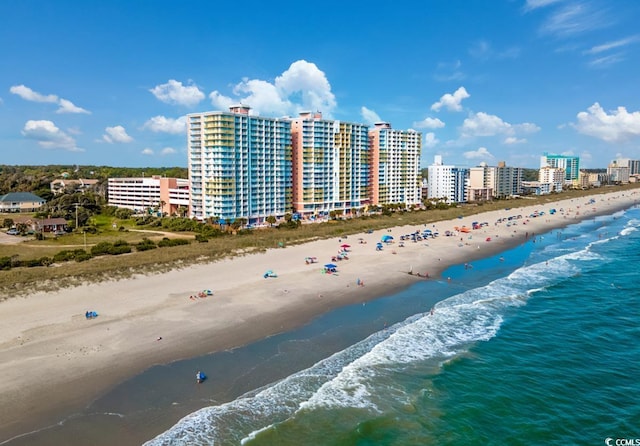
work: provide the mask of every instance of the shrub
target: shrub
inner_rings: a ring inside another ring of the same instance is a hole
[[[143,240],[135,245],[137,251],[144,251],[157,248],[157,245],[151,240],[147,238],[143,238]]]
[[[208,242],[208,238],[205,236],[201,234],[196,234],[195,239],[198,242],[202,243],[206,243]]]
[[[61,251],[60,251],[53,256],[53,261],[56,262],[60,262],[69,261],[75,259],[75,255],[73,251],[65,250]]]
[[[113,248],[113,244],[108,242],[101,242],[90,248],[91,249],[90,253],[94,256],[106,255],[110,253],[108,252]]]
[[[171,239],[164,237],[166,238],[164,238],[158,242],[158,247],[167,247],[183,245],[187,245],[191,242],[185,239]]]
[[[10,257],[4,256],[6,257],[0,257],[0,270],[7,270],[11,269],[12,262]]]
[[[82,252],[75,255],[75,261],[78,262],[82,262],[88,260],[92,258],[92,255],[89,253],[85,251],[82,251]]]
[[[110,250],[109,248],[108,254],[113,255],[118,255],[122,254],[131,253],[132,252],[132,248],[128,244],[124,245],[120,244],[121,245],[113,245]]]
[[[116,209],[113,215],[117,218],[122,219],[128,219],[132,216],[133,212],[131,209],[121,208],[117,208],[119,209]]]

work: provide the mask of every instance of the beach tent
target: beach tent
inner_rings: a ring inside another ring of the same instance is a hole
[[[275,278],[276,276],[277,278],[277,274],[276,274],[271,270],[269,270],[265,272],[263,276],[265,279],[271,277]]]
[[[381,239],[382,241],[383,242],[388,242],[394,239],[393,236],[388,235],[384,235],[384,237],[383,235]]]

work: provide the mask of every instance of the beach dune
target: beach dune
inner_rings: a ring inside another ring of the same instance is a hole
[[[536,236],[581,220],[631,207],[639,199],[635,192],[616,192],[584,198],[559,201],[548,205],[496,211],[428,225],[399,227],[341,238],[328,239],[231,258],[213,263],[187,267],[156,275],[144,275],[50,292],[43,290],[25,297],[10,297],[0,303],[0,442],[57,421],[78,407],[83,407],[118,383],[154,365],[236,347],[301,325],[330,309],[383,296],[421,280],[447,280],[439,276],[447,266],[472,262],[520,244],[534,241]],[[439,237],[401,243],[400,236],[426,229],[439,232]],[[332,260],[346,243],[350,245],[345,260]],[[463,233],[460,227],[472,228],[472,221],[487,222],[484,226]],[[393,237],[392,243],[384,243],[381,251],[375,247],[386,234]],[[336,273],[327,274],[323,266],[328,263],[337,264]],[[86,318],[86,311],[95,311],[98,317]],[[307,263],[305,257],[317,257],[317,263]],[[264,277],[270,269],[277,277]]]

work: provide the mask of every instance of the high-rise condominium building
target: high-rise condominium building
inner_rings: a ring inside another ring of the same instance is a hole
[[[408,206],[421,203],[420,162],[422,139],[422,133],[411,130],[394,130],[389,123],[380,122],[375,124],[373,129],[369,131],[370,149],[370,190],[371,204],[375,205],[397,203],[403,203]]]
[[[629,168],[629,175],[635,175],[640,174],[640,160],[634,160],[626,158],[619,158],[613,161],[618,167],[625,167],[625,166]]]
[[[469,168],[461,168],[450,165],[443,165],[441,155],[434,156],[434,163],[428,167],[428,199],[444,199],[451,203],[467,202],[467,197],[469,172]]]
[[[579,157],[575,156],[555,155],[544,153],[541,159],[540,166],[541,168],[548,167],[564,169],[565,176],[564,179],[565,183],[571,183],[579,180]]]
[[[196,113],[187,115],[188,129],[188,163],[191,186],[191,216],[201,220],[209,218],[221,219],[228,223],[236,219],[243,218],[250,224],[262,223],[268,216],[281,217],[292,211],[291,126],[287,119],[266,118],[250,115],[250,107],[239,105],[231,107],[229,112],[216,112]]]
[[[293,209],[304,218],[310,218],[326,215],[332,211],[341,211],[346,214],[364,207],[368,202],[369,151],[368,142],[368,126],[324,119],[321,113],[301,112],[297,118],[290,118],[293,151],[292,155],[293,199]]]
[[[488,195],[495,198],[503,198],[518,195],[522,193],[523,168],[512,167],[506,166],[506,162],[502,161],[496,166],[488,166],[484,163],[477,167],[470,168],[469,181],[469,200],[473,202],[475,198],[481,198]]]

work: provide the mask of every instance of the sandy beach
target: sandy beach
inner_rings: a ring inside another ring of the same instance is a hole
[[[103,394],[116,384],[154,365],[237,347],[301,325],[330,309],[383,296],[421,280],[442,280],[441,273],[450,265],[469,263],[526,242],[531,242],[541,234],[582,220],[628,208],[637,203],[640,196],[637,192],[612,192],[607,194],[570,200],[562,200],[546,205],[495,211],[418,227],[414,225],[318,241],[176,270],[160,275],[148,275],[50,292],[44,290],[26,297],[12,297],[0,302],[0,401],[0,443],[20,434],[57,421],[76,407],[81,407]],[[401,240],[401,236],[425,229],[439,232],[439,236],[418,241]],[[325,274],[322,266],[328,263],[337,264],[337,274]],[[346,243],[348,259],[331,261]],[[386,234],[394,240],[376,251],[376,245]],[[85,311],[95,311],[99,316],[88,319]],[[317,257],[317,263],[305,263],[305,257]],[[477,229],[471,229],[474,221],[487,224]],[[263,277],[268,270],[273,271],[278,277]],[[209,289],[212,295],[197,296]],[[455,235],[444,236],[448,230]]]

